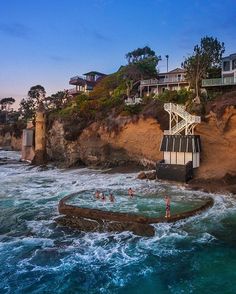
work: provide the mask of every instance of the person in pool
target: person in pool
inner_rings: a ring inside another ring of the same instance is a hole
[[[98,199],[100,199],[100,194],[98,190],[96,190],[95,194],[95,198]]]
[[[130,196],[132,198],[134,195],[134,193],[135,191],[131,189],[133,188],[129,188],[128,191],[129,198]]]
[[[170,218],[171,215],[170,210],[170,198],[167,194],[165,197],[166,205],[166,213],[165,218]]]
[[[115,198],[113,194],[114,193],[110,193],[109,198],[110,202],[115,202]]]
[[[101,193],[101,199],[102,201],[106,201],[106,197],[104,193]]]

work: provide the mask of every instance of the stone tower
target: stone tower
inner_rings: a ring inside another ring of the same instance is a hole
[[[46,163],[46,118],[45,109],[43,103],[41,102],[36,112],[35,125],[35,157],[33,161],[34,164],[39,165]]]

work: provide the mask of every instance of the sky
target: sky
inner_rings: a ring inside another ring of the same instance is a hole
[[[30,87],[39,84],[44,86],[48,95],[58,91],[70,88],[69,81],[70,77],[94,70],[109,74],[117,70],[119,66],[126,63],[125,54],[139,47],[150,46],[157,54],[162,56],[159,66],[160,71],[166,71],[166,62],[165,55],[169,54],[169,70],[180,66],[182,61],[193,52],[193,47],[206,35],[216,37],[226,45],[225,55],[236,53],[236,0],[142,0],[12,0],[0,0],[0,98],[13,97],[19,102],[22,98],[26,97]]]

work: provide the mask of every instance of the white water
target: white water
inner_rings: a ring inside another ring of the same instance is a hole
[[[221,289],[227,289],[228,293],[236,288],[229,282],[235,277],[236,267],[235,259],[236,255],[234,233],[236,226],[236,199],[232,196],[214,195],[215,203],[213,207],[200,215],[172,224],[155,224],[156,234],[153,238],[144,238],[138,237],[129,232],[117,234],[113,233],[86,233],[57,226],[54,219],[58,216],[57,207],[59,199],[70,193],[82,191],[93,191],[97,189],[105,191],[121,191],[125,192],[131,186],[138,195],[153,195],[167,193],[173,197],[177,197],[190,200],[199,197],[204,197],[205,193],[188,191],[183,188],[160,183],[142,181],[136,179],[137,174],[105,174],[100,171],[95,171],[87,169],[67,170],[51,169],[44,171],[39,168],[17,163],[0,166],[0,207],[1,211],[0,220],[0,293],[138,293],[192,293],[199,293],[207,287],[209,293],[223,293]],[[0,157],[7,157],[17,160],[19,155],[13,152],[0,152]],[[226,284],[226,288],[222,288],[222,277]],[[219,270],[220,266],[224,268],[224,275]]]

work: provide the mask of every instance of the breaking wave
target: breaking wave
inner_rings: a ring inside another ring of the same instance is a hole
[[[58,216],[57,207],[59,199],[70,193],[78,192],[78,195],[84,195],[83,191],[87,191],[88,197],[97,189],[107,192],[114,191],[121,197],[131,185],[140,197],[146,197],[153,206],[155,202],[155,195],[169,194],[187,207],[191,206],[198,199],[204,199],[207,195],[201,192],[189,191],[181,187],[159,182],[141,181],[136,179],[137,174],[133,173],[127,174],[108,174],[98,171],[85,168],[81,169],[61,170],[52,167],[38,168],[17,162],[19,155],[15,152],[6,152],[0,151],[0,157],[8,157],[9,163],[0,165],[1,188],[0,193],[0,293],[201,293],[236,293],[236,287],[234,282],[236,270],[236,239],[235,235],[236,221],[236,198],[231,195],[213,195],[215,202],[213,207],[199,215],[171,224],[155,224],[155,236],[151,238],[134,236],[131,232],[116,233],[85,233],[74,229],[59,227],[54,220]],[[141,210],[137,202],[132,209]],[[162,203],[160,199],[158,204],[160,209]]]

